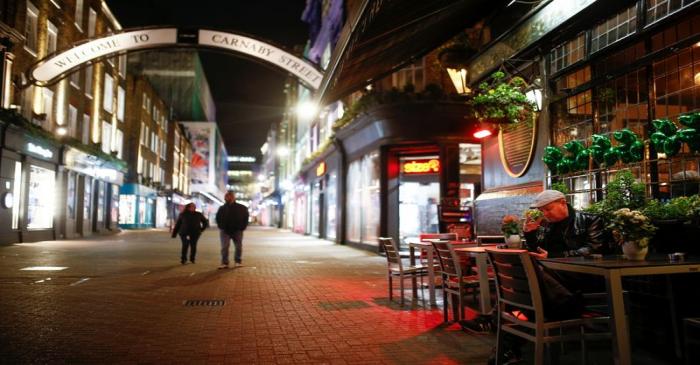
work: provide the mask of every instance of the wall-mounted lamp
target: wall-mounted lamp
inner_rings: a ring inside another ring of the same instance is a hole
[[[474,51],[462,46],[456,46],[445,49],[439,53],[438,58],[441,65],[446,69],[451,80],[458,94],[462,95],[470,93],[471,89],[467,86],[469,82],[468,73],[469,60],[474,53]]]
[[[470,130],[471,136],[477,139],[482,139],[494,135],[495,129],[493,125],[486,123],[478,123],[473,126]]]
[[[527,100],[531,102],[535,105],[536,109],[535,111],[538,112],[542,110],[542,92],[541,79],[537,77],[527,88],[525,94]]]

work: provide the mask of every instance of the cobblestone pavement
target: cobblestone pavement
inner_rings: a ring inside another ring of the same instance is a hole
[[[173,239],[163,230],[133,231],[86,240],[54,241],[0,247],[0,363],[170,363],[317,364],[484,364],[493,344],[493,336],[467,334],[455,326],[444,327],[441,310],[412,307],[409,291],[405,308],[389,302],[386,288],[385,259],[375,254],[279,230],[251,227],[244,236],[243,267],[217,271],[219,255],[217,230],[208,230],[201,239],[196,264],[180,265],[179,260],[179,239]],[[186,300],[224,300],[224,306],[184,306]],[[33,266],[67,266],[62,271],[28,271],[20,269]]]

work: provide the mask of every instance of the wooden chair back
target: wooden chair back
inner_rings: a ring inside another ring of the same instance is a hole
[[[531,321],[543,322],[544,320],[541,293],[535,265],[527,250],[497,249],[486,249],[494,269],[499,310],[503,311],[507,305],[530,311],[535,313],[535,318],[527,318]]]
[[[378,240],[380,246],[383,250],[385,252],[389,268],[390,268],[394,265],[398,266],[402,271],[403,267],[399,251],[392,237],[379,237]]]

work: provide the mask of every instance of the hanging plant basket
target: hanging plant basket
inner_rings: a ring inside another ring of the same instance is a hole
[[[475,115],[479,120],[493,120],[500,124],[507,123],[531,123],[534,117],[535,107],[534,103],[527,99],[525,92],[528,84],[520,77],[513,77],[507,80],[506,76],[503,72],[499,71],[491,75],[489,80],[480,84],[477,92],[470,103],[474,109]]]

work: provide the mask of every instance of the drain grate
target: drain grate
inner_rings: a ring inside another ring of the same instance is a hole
[[[212,306],[222,306],[225,304],[225,300],[186,300],[183,302],[184,306],[191,307],[199,307],[203,306],[207,307]]]

